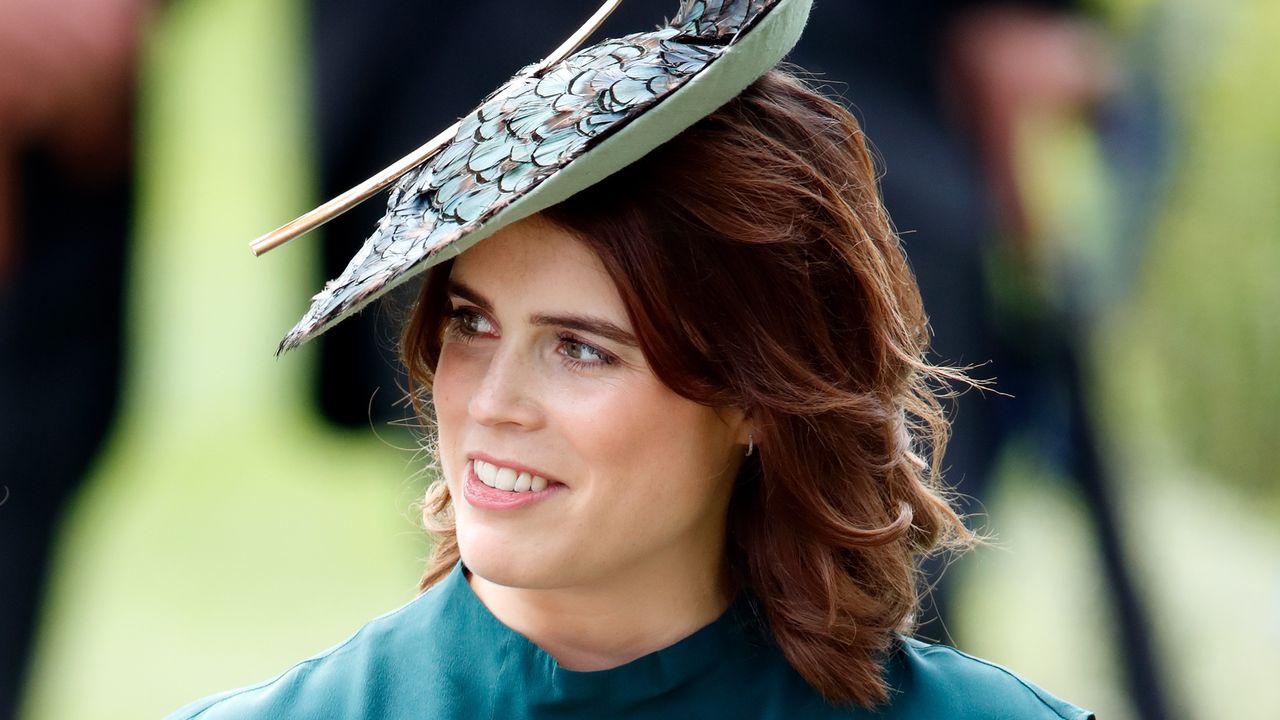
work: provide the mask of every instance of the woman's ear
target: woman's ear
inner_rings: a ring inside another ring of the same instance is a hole
[[[750,411],[735,407],[724,407],[719,410],[721,419],[731,431],[734,444],[742,446],[744,454],[754,443],[755,437],[759,435],[756,429],[754,420]]]
[[[754,417],[750,410],[737,409],[735,416],[737,423],[735,442],[743,447],[744,454],[749,455],[753,453],[757,438],[759,434]]]

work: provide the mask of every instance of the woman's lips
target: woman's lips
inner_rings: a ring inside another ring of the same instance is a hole
[[[486,485],[476,474],[473,459],[466,462],[466,471],[463,489],[464,498],[472,506],[480,509],[497,510],[507,510],[523,508],[539,502],[565,489],[564,485],[557,482],[550,482],[546,488],[537,492],[529,491],[520,492],[501,490]]]
[[[472,464],[473,470],[483,483],[500,490],[521,492],[530,491],[540,491],[549,486],[550,482],[544,477],[525,471],[518,471],[510,467],[503,467],[483,460],[479,458],[472,458]]]
[[[527,473],[545,478],[549,484],[564,484],[559,479],[537,469],[522,464],[515,461],[498,458],[482,452],[471,452],[466,455],[467,461],[478,460],[503,468],[509,468],[519,473]]]

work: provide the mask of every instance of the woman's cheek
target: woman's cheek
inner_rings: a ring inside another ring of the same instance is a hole
[[[663,465],[670,447],[664,447],[663,438],[673,431],[671,423],[680,424],[680,418],[667,412],[668,408],[645,387],[645,383],[624,381],[599,391],[588,401],[579,406],[577,435],[585,453],[614,481],[629,484],[641,480],[643,486],[651,487],[656,466]],[[625,487],[618,496],[641,496],[646,494],[646,487]]]
[[[453,415],[460,411],[465,412],[467,399],[471,393],[476,374],[483,372],[483,366],[477,352],[469,346],[457,343],[446,343],[441,352],[434,375],[432,390],[434,404],[437,410],[437,414],[442,416],[446,411]]]
[[[461,449],[455,446],[466,421],[466,405],[468,394],[466,387],[466,362],[457,351],[458,345],[446,344],[441,353],[434,375],[431,391],[437,426],[436,430],[440,463],[446,481],[454,493],[460,490],[462,467],[455,467],[457,456]]]

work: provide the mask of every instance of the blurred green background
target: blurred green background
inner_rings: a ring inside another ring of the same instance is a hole
[[[304,380],[314,359],[304,350],[277,361],[271,350],[310,296],[317,255],[305,239],[255,261],[245,243],[314,203],[305,107],[300,8],[292,1],[208,0],[174,4],[151,37],[143,92],[140,221],[131,274],[128,382],[122,420],[67,521],[25,716],[30,719],[157,717],[198,696],[263,679],[345,637],[366,620],[411,599],[427,545],[412,509],[424,482],[410,435],[394,429],[342,434],[318,423],[306,402]],[[1172,695],[1185,718],[1280,718],[1280,482],[1270,460],[1280,440],[1280,114],[1280,4],[1266,0],[1117,2],[1098,3],[1122,38],[1144,32],[1176,125],[1171,167],[1144,263],[1132,290],[1105,311],[1093,340],[1094,395],[1119,477],[1126,536],[1152,605]],[[995,546],[981,550],[964,567],[958,642],[1106,718],[1128,718],[1110,639],[1113,634],[1088,527],[1068,486],[1013,447],[988,508],[1000,519]],[[1065,132],[1032,156],[1046,207],[1071,208],[1074,189],[1090,183],[1089,146]]]

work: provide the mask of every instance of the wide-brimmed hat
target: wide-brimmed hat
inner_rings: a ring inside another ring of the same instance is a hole
[[[304,343],[411,277],[463,251],[507,225],[560,202],[629,165],[723,105],[779,62],[798,40],[809,13],[812,0],[683,0],[674,19],[657,30],[630,34],[571,52],[619,2],[611,0],[576,34],[543,62],[528,66],[484,99],[476,109],[412,154],[354,189],[252,243],[257,254],[315,227],[395,182],[384,217],[339,277],[329,281],[279,347],[280,353]]]

